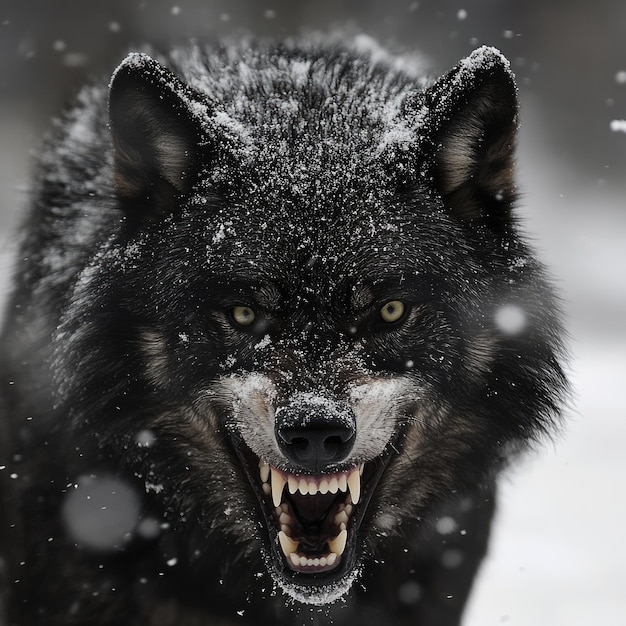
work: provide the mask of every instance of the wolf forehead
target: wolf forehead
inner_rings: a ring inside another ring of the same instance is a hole
[[[318,47],[311,43],[307,46],[258,47],[252,51],[239,50],[236,59],[214,58],[202,64],[202,72],[198,72],[197,58],[193,55],[173,56],[172,66],[189,86],[208,97],[210,124],[230,134],[234,141],[238,141],[264,175],[264,165],[281,174],[281,180],[289,183],[294,194],[299,194],[298,184],[314,180],[321,190],[323,184],[346,182],[346,178],[357,174],[356,167],[379,153],[393,131],[398,139],[403,122],[397,117],[406,95],[422,82],[402,72],[394,71],[386,63],[372,63],[370,57],[326,46]],[[403,140],[412,143],[416,137],[407,128]],[[260,185],[274,182],[261,175],[258,179]],[[342,175],[341,181],[332,177],[338,170]],[[306,163],[305,167],[294,167],[294,162]],[[365,155],[365,159],[355,159],[359,155]]]
[[[399,140],[403,124],[397,116],[407,93],[420,84],[382,64],[372,64],[367,57],[355,55],[348,58],[327,48],[311,48],[257,48],[252,51],[237,50],[237,58],[227,59],[218,54],[202,58],[197,48],[172,52],[166,64],[182,81],[176,85],[163,76],[164,68],[147,55],[133,53],[118,67],[111,82],[112,90],[130,76],[145,78],[167,98],[168,92],[186,104],[199,123],[198,130],[209,135],[219,134],[229,145],[232,155],[242,164],[247,161],[254,164],[255,181],[261,192],[275,182],[264,175],[269,171],[278,172],[283,186],[288,184],[295,195],[306,191],[298,186],[311,180],[321,190],[324,184],[339,188],[339,183],[356,174],[358,165],[371,158],[381,151],[392,135]],[[167,147],[176,148],[173,142],[180,127],[174,127],[168,138],[173,141]],[[407,128],[402,140],[412,143],[416,138]],[[148,99],[140,98],[134,102],[135,107],[146,106]],[[341,181],[332,176],[341,171]]]
[[[115,181],[121,198],[148,200],[162,210],[168,205],[168,190],[182,196],[193,184],[247,204],[266,203],[277,217],[297,211],[328,216],[332,209],[346,211],[367,199],[384,203],[402,184],[422,182],[426,189],[431,189],[433,154],[444,141],[439,126],[469,99],[474,86],[493,74],[494,89],[504,95],[503,118],[515,113],[511,100],[512,79],[506,60],[494,49],[482,48],[426,95],[426,81],[406,64],[392,63],[392,57],[375,57],[353,46],[335,47],[310,42],[300,46],[229,47],[210,54],[196,46],[172,52],[163,65],[145,54],[132,53],[116,70],[110,84],[109,111],[115,151]],[[471,128],[473,114],[468,113],[467,132],[460,125],[454,151],[447,151],[452,170],[447,177],[456,184],[471,173],[473,153],[486,128]],[[145,163],[144,171],[137,171],[137,162]],[[493,92],[483,94],[494,103]]]

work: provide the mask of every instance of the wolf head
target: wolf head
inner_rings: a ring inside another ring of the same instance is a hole
[[[319,49],[312,46],[208,54],[197,47],[171,55],[166,66],[143,54],[132,54],[118,68],[110,84],[111,174],[116,191],[116,227],[78,279],[59,331],[56,364],[62,397],[77,429],[96,437],[102,456],[162,489],[155,496],[160,512],[179,533],[187,560],[201,573],[213,567],[212,551],[217,545],[230,562],[250,562],[260,551],[276,583],[299,601],[320,605],[346,593],[366,555],[376,551],[381,537],[418,523],[438,501],[484,482],[509,454],[542,434],[556,414],[564,384],[558,361],[558,319],[541,271],[515,228],[513,163],[517,113],[516,90],[508,62],[494,49],[482,47],[438,80],[428,84],[406,68],[347,49]],[[150,446],[138,445],[137,434],[151,432]]]

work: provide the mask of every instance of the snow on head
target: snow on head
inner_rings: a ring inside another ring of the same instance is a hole
[[[489,46],[481,46],[475,50],[466,58],[460,64],[461,67],[473,73],[480,69],[486,69],[497,66],[503,67],[507,72],[511,72],[511,68],[509,60],[497,48]]]

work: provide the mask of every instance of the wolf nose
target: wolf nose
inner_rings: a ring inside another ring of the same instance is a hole
[[[335,414],[330,414],[318,410],[294,409],[288,407],[279,413],[276,425],[276,438],[280,449],[287,458],[307,470],[314,472],[321,471],[331,464],[339,463],[347,458],[354,445],[356,429],[352,413],[343,412]]]

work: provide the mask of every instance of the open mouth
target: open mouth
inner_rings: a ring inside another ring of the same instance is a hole
[[[357,533],[377,484],[391,456],[386,455],[339,472],[324,474],[294,474],[276,468],[255,456],[240,440],[235,448],[259,501],[269,535],[270,547],[276,571],[299,584],[308,585],[326,585],[351,574],[357,564]]]
[[[286,473],[260,460],[259,473],[263,495],[271,499],[274,508],[273,515],[278,528],[278,540],[287,565],[293,571],[308,574],[330,572],[338,566],[346,549],[348,537],[348,526],[360,498],[363,465],[341,473],[322,475],[297,475]]]

